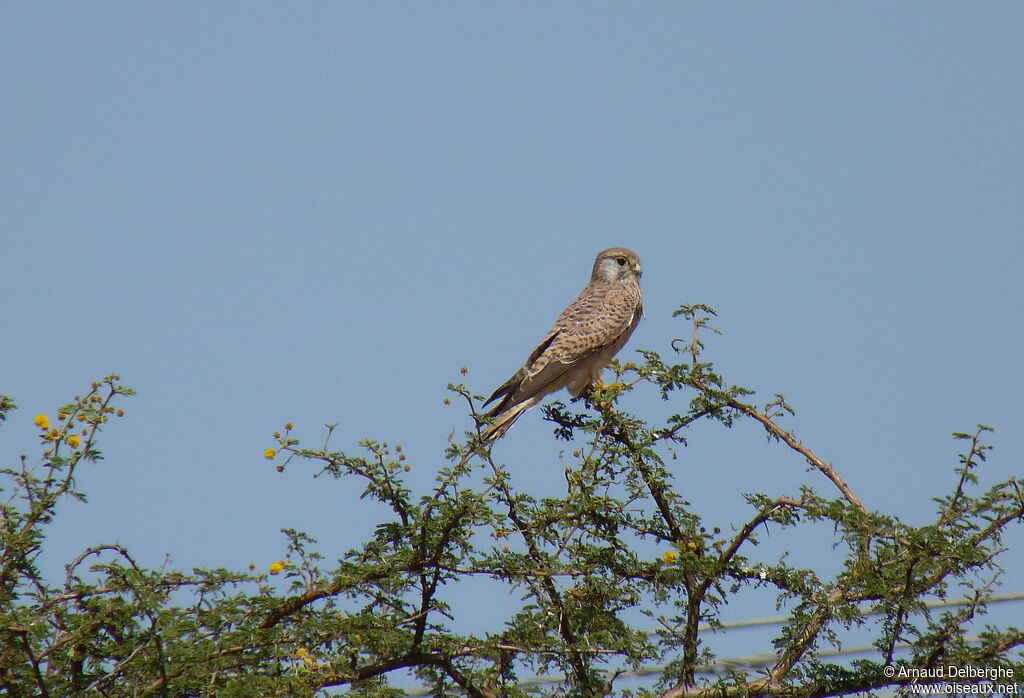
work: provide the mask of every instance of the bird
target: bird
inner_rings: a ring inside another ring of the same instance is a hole
[[[562,312],[546,335],[530,354],[521,368],[493,392],[483,406],[496,402],[493,408],[483,415],[486,427],[482,433],[483,440],[492,441],[502,436],[521,414],[540,402],[544,397],[565,387],[575,399],[601,381],[601,372],[626,343],[639,323],[643,312],[642,295],[639,280],[642,275],[641,259],[635,251],[621,247],[612,247],[597,254],[589,282],[576,299]]]

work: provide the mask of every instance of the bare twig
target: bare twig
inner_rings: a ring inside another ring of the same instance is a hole
[[[761,423],[768,433],[787,444],[790,448],[803,456],[813,466],[833,482],[847,500],[851,504],[863,513],[867,513],[865,507],[835,470],[795,438],[792,433],[779,426],[768,416],[750,404],[745,403],[728,396],[723,402],[728,406],[752,418]],[[715,391],[702,381],[692,377],[688,382],[694,387],[709,395],[719,395],[721,391]]]

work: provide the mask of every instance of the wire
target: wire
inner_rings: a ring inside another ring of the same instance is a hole
[[[777,660],[777,653],[758,653],[744,657],[719,659],[697,667],[697,674],[713,675],[722,669],[757,669],[768,665]],[[717,625],[701,624],[698,629],[702,631],[717,630],[725,631],[752,627],[780,625],[791,619],[790,615],[726,622]],[[878,649],[872,645],[863,645],[840,649],[823,649],[816,652],[817,657],[834,657],[872,652]],[[562,683],[568,679],[563,673],[524,678],[515,684],[520,687]],[[631,678],[662,674],[666,669],[667,665],[650,665],[631,671],[617,672],[617,678]],[[925,606],[930,609],[963,606],[975,603],[975,599],[962,598],[927,602]],[[1024,600],[1024,592],[991,595],[984,602],[990,604]],[[417,689],[406,693],[407,696],[427,696],[432,694],[432,689]],[[879,611],[867,611],[860,613],[861,617],[881,615]],[[906,649],[912,646],[908,643],[897,643],[894,649]],[[647,631],[647,637],[657,636],[659,631]],[[978,637],[968,637],[964,641],[977,641]]]
[[[793,616],[787,615],[756,619],[724,622],[716,626],[708,624],[703,624],[698,627],[699,632],[718,629],[727,630],[750,627],[780,625],[790,620]],[[930,609],[962,606],[974,603],[974,599],[960,598],[961,599],[943,600],[926,602],[925,606]],[[1024,592],[1017,592],[990,596],[984,602],[993,603],[1024,600]],[[865,611],[858,614],[862,617],[881,615],[880,611]],[[651,630],[646,633],[648,637],[657,636],[659,631]]]

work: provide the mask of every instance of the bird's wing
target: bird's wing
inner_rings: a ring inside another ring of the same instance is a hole
[[[539,358],[555,340],[560,332],[557,321],[556,324],[538,346],[533,350],[523,366],[503,384],[497,388],[491,396],[483,404],[484,408],[499,397],[511,395],[528,374],[529,367],[535,364]],[[503,401],[491,412],[495,413],[501,411],[505,401]]]
[[[581,361],[615,343],[631,326],[640,311],[638,303],[622,288],[616,286],[587,288],[561,315],[545,340],[533,353],[521,371],[523,375],[518,385],[510,386],[508,396],[513,404],[534,396],[545,394],[552,385],[558,385],[559,381]]]

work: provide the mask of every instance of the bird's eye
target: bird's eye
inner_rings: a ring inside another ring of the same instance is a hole
[[[619,257],[614,261],[620,266],[625,266],[627,261],[624,257]]]

